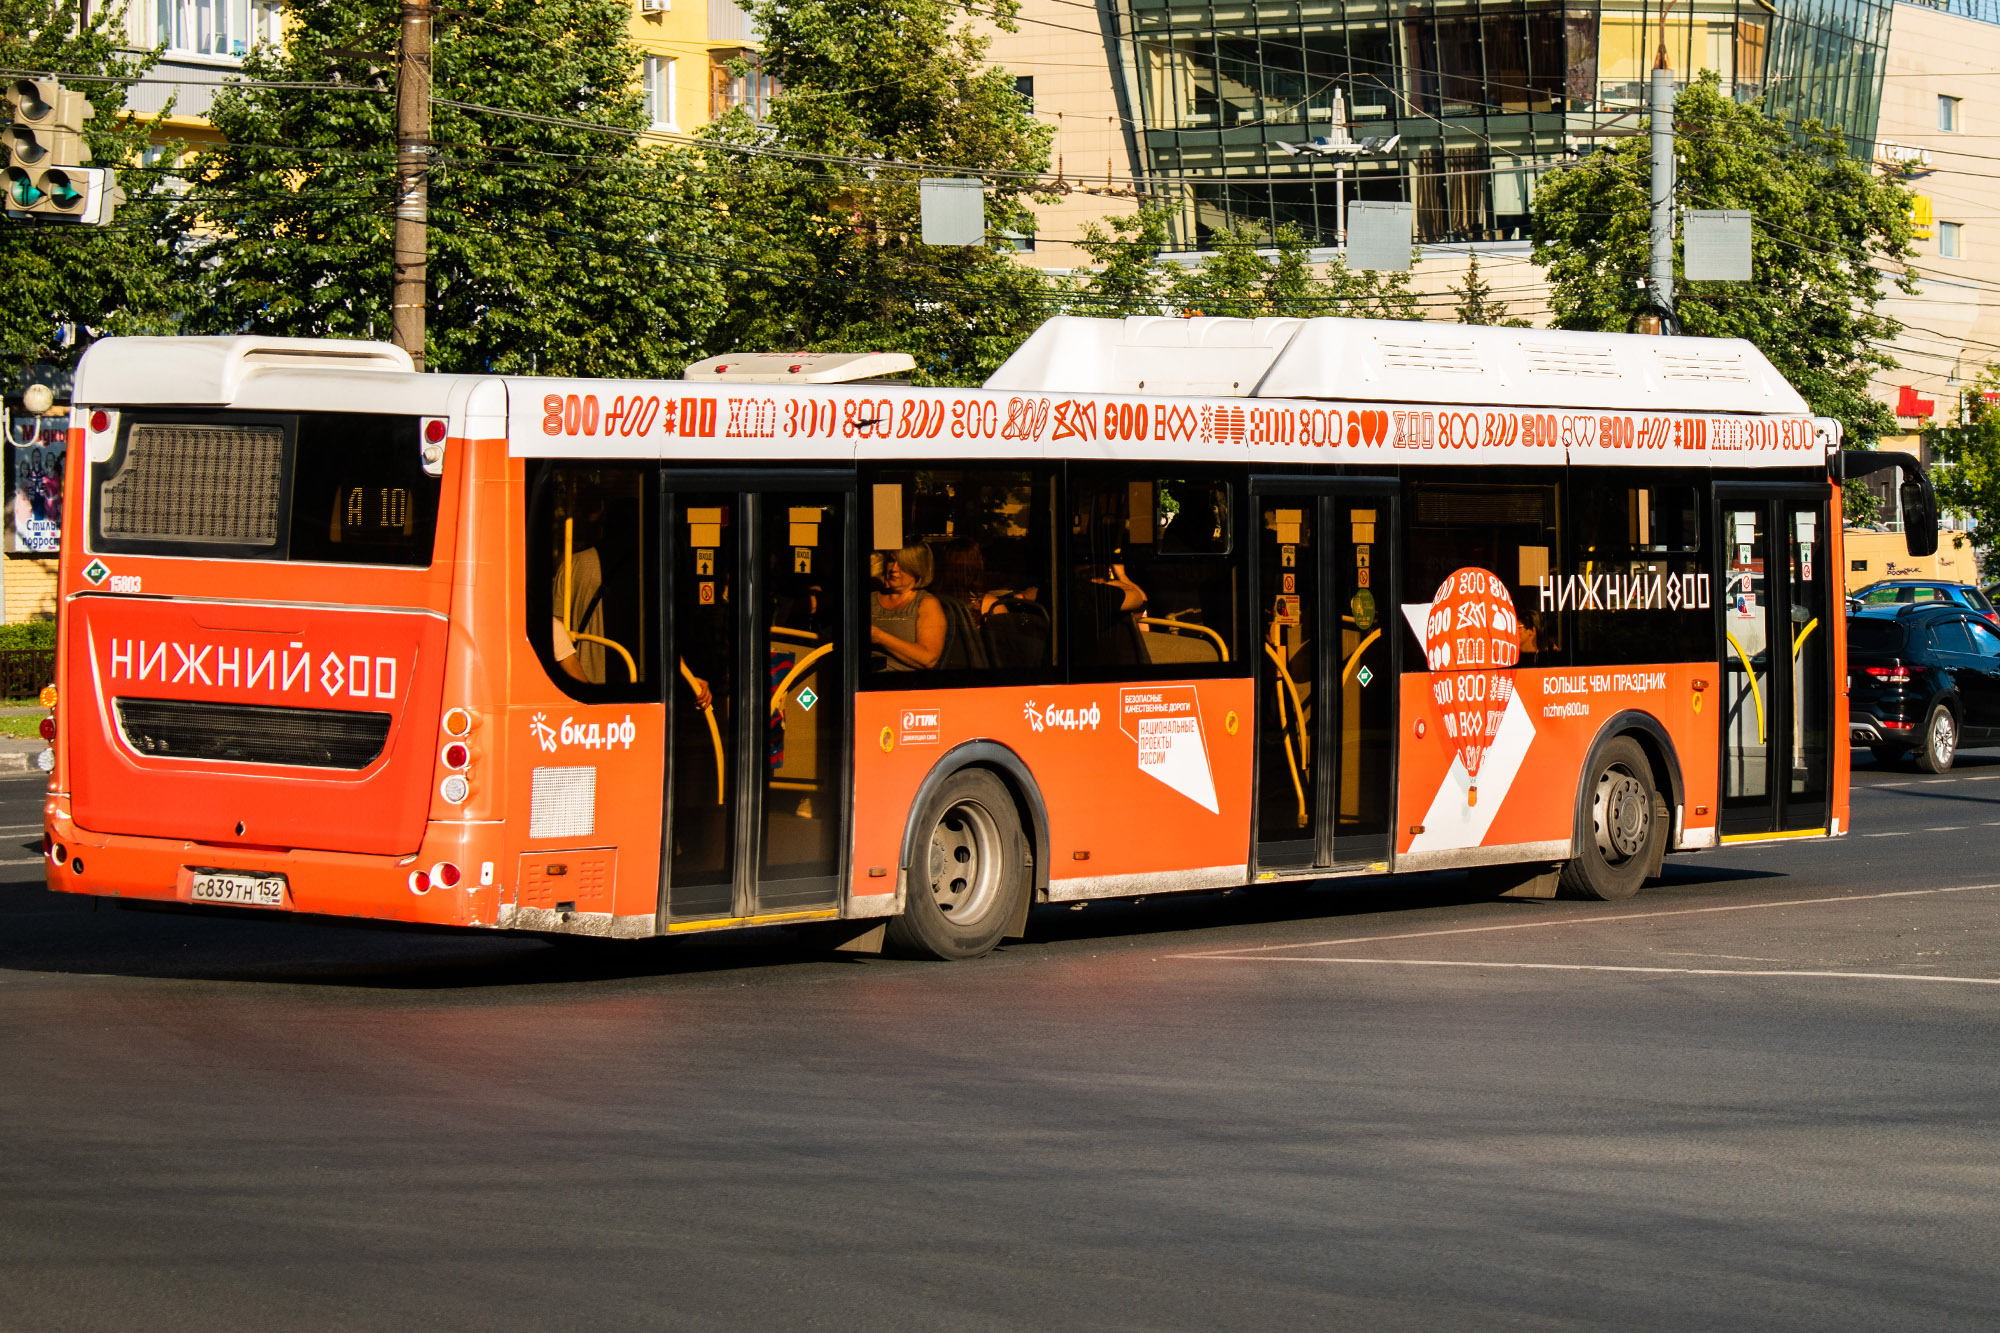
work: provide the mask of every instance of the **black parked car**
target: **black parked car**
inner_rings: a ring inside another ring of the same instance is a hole
[[[1947,602],[1869,607],[1847,617],[1851,742],[1869,747],[1880,762],[1898,762],[1913,754],[1918,767],[1931,773],[1949,770],[1960,747],[2000,744],[2000,634],[1978,613]]]

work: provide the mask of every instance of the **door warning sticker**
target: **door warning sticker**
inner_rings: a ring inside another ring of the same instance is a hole
[[[1161,686],[1120,690],[1120,729],[1135,740],[1139,770],[1157,779],[1215,814],[1220,812],[1200,719],[1197,692],[1194,686]]]

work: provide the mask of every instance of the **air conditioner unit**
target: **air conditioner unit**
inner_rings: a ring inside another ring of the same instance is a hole
[[[642,13],[660,13],[669,12],[671,7],[671,0],[640,0],[639,8]]]

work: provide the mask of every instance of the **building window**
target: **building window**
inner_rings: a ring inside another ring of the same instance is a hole
[[[282,40],[282,4],[277,0],[153,0],[156,39],[169,53],[240,58],[258,43]]]
[[[1031,113],[1034,109],[1035,89],[1035,80],[1033,76],[1017,76],[1015,80],[1015,92],[1024,102]]]
[[[711,55],[711,118],[718,118],[731,109],[741,109],[754,121],[762,122],[768,119],[773,99],[780,87],[775,79],[763,71],[760,52],[745,49],[733,52],[716,52]],[[739,59],[748,66],[742,75],[735,74],[733,67]]]
[[[1939,95],[1938,100],[1938,131],[1942,133],[1961,133],[1961,98]]]
[[[647,56],[643,60],[642,78],[644,110],[653,129],[674,131],[678,128],[674,118],[676,90],[675,61],[670,58]]]
[[[1947,221],[1938,223],[1939,257],[1958,259],[1963,257],[1962,224]]]

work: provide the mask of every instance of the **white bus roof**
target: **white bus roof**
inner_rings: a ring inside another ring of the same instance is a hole
[[[1745,340],[1647,336],[1361,319],[1089,318],[1063,316],[1046,321],[984,384],[989,390],[1408,402],[1660,412],[1807,413],[1808,405],[1754,346]]]

